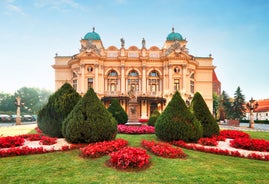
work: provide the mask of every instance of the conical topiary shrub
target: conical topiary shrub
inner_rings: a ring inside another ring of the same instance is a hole
[[[128,119],[128,115],[127,114],[121,106],[118,100],[117,99],[113,99],[111,102],[111,105],[109,106],[107,110],[111,113],[116,120],[118,124],[123,124],[127,123]]]
[[[196,118],[200,121],[203,127],[203,137],[211,137],[214,135],[219,135],[219,127],[215,119],[211,113],[208,107],[200,93],[196,92],[192,100],[191,104],[190,109],[194,114]]]
[[[148,125],[151,126],[155,126],[155,123],[157,119],[160,115],[160,113],[157,109],[155,110],[154,110],[150,117],[148,121]]]
[[[202,135],[202,127],[200,123],[195,117],[188,109],[185,103],[181,97],[178,91],[177,91],[169,103],[166,108],[158,118],[155,124],[155,133],[158,138],[164,141],[182,140],[186,142],[194,142],[200,139]]]
[[[68,115],[77,103],[81,98],[81,97],[74,89],[69,83],[65,83],[62,87],[49,97],[48,103],[39,111],[38,116],[37,122],[38,126],[42,131],[44,133],[52,137],[63,137],[62,132],[62,124],[64,120]]]
[[[110,112],[107,111],[107,110],[99,99],[91,87],[70,113],[63,123],[63,134],[65,138],[68,142],[75,143],[91,143],[95,142],[106,141],[114,139],[117,133],[117,125],[116,121]]]

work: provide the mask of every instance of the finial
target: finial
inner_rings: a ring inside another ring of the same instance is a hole
[[[172,27],[172,32],[174,32],[174,27]]]
[[[93,32],[95,32],[95,27],[93,27]]]

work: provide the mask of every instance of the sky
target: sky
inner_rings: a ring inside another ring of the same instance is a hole
[[[145,38],[147,48],[154,46],[162,47],[172,27],[188,41],[187,46],[191,55],[201,57],[206,57],[212,54],[215,70],[224,90],[232,98],[238,86],[247,100],[251,98],[258,99],[269,99],[269,69],[268,65],[269,41],[269,0],[263,0],[142,0],[11,0],[0,0],[0,65],[1,69],[0,76],[0,92],[13,93],[22,87],[35,87],[54,91],[54,72],[53,68],[55,52],[60,56],[71,56],[79,52],[81,38],[95,27],[95,31],[100,35],[105,48],[114,45],[120,49],[120,38],[125,38],[125,48],[134,45],[140,47],[142,38]]]

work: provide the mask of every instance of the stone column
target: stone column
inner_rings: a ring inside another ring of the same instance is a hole
[[[86,93],[85,88],[85,65],[83,64],[81,64],[80,69],[81,69],[81,73],[80,82],[81,93]]]
[[[94,84],[94,88],[97,94],[98,92],[99,94],[99,74],[98,69],[99,65],[97,64],[94,65],[95,77]]]

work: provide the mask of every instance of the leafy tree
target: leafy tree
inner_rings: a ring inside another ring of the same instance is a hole
[[[80,101],[77,104],[65,120],[63,124],[62,131],[63,129],[63,134],[66,140],[72,143],[89,143],[105,141],[111,140],[115,138],[117,133],[117,123],[111,113],[105,108],[103,104],[98,98],[96,94],[92,88],[90,88]]]
[[[221,101],[220,106],[222,110],[223,114],[221,118],[220,118],[221,120],[228,119],[232,118],[232,104],[230,98],[226,92],[224,91],[223,90],[221,97]]]
[[[21,106],[21,114],[37,114],[38,111],[46,104],[49,97],[52,93],[51,91],[43,89],[34,88],[22,87],[13,94],[1,93],[0,94],[0,106],[1,112],[12,115],[12,114],[16,114],[16,108],[15,103],[16,97],[20,96],[21,100],[24,104],[24,106]]]
[[[111,113],[116,120],[118,124],[123,124],[127,123],[128,119],[128,116],[124,109],[122,108],[118,100],[119,99],[114,99],[111,101],[111,105],[110,105],[107,110]]]
[[[219,114],[220,104],[220,97],[215,93],[213,93],[213,113],[215,118],[217,118]]]
[[[202,135],[202,128],[201,124],[195,117],[188,109],[184,101],[181,97],[178,91],[173,95],[173,97],[165,109],[162,113],[158,118],[155,124],[155,133],[158,138],[164,141],[183,140],[187,142],[197,141]]]
[[[218,135],[219,133],[219,127],[215,119],[211,113],[206,103],[203,98],[199,92],[196,92],[192,100],[190,108],[191,110],[194,114],[196,118],[200,121],[203,127],[203,137],[211,137],[214,135]]]
[[[151,115],[148,121],[148,125],[151,126],[155,126],[156,121],[160,115],[160,113],[156,108]]]
[[[232,104],[232,113],[233,111],[232,115],[233,119],[237,119],[238,120],[243,118],[244,117],[245,111],[246,110],[244,106],[245,102],[245,96],[243,95],[241,90],[240,87],[238,87],[235,92],[234,95],[234,100]]]
[[[47,104],[39,111],[38,116],[38,121],[37,119],[38,126],[44,133],[52,137],[63,137],[62,132],[62,124],[64,120],[68,115],[81,98],[81,97],[74,89],[69,83],[65,83],[63,86],[52,95],[50,97]]]

